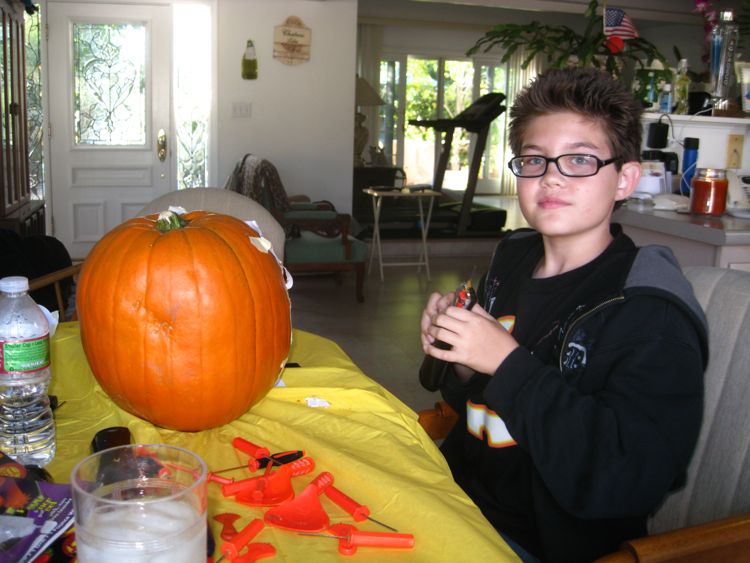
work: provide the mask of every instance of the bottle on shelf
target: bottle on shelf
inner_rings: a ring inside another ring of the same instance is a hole
[[[47,392],[50,380],[49,326],[45,315],[28,293],[28,279],[20,276],[11,276],[0,279],[0,450],[21,464],[43,467],[53,459],[56,450],[54,421]]]
[[[671,113],[672,109],[672,85],[668,83],[663,86],[663,88],[659,100],[659,111],[662,113]]]
[[[730,10],[720,10],[718,17],[718,22],[711,32],[710,67],[711,79],[711,95],[715,98],[726,99],[730,96],[732,87],[735,85],[734,62],[739,35],[739,27],[734,18],[734,13]]]
[[[674,90],[673,94],[675,107],[674,113],[677,114],[684,115],[688,114],[688,102],[690,85],[691,81],[687,73],[688,71],[688,66],[687,59],[681,59],[678,64]]]
[[[257,79],[258,75],[258,65],[254,45],[252,40],[247,40],[246,49],[242,57],[241,74],[242,78],[248,80]]]

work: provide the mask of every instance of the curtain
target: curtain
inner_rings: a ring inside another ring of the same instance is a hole
[[[381,25],[359,24],[357,40],[357,74],[366,80],[380,94],[379,73],[383,39],[383,29]],[[366,117],[364,123],[369,132],[369,139],[364,151],[366,157],[368,145],[378,145],[378,133],[380,129],[380,123],[379,106],[366,106],[359,109]]]
[[[507,68],[508,78],[508,83],[506,95],[506,106],[509,110],[512,106],[517,96],[537,75],[543,71],[543,58],[539,56],[534,57],[525,69],[520,67],[527,56],[524,49],[520,48],[510,57]],[[508,170],[504,170],[502,177],[501,187],[500,191],[501,195],[517,195],[515,176]],[[505,136],[505,149],[502,162],[506,163],[514,156],[508,141],[508,132],[506,129]]]

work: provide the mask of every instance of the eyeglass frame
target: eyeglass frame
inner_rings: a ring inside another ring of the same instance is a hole
[[[514,157],[508,161],[507,165],[515,177],[522,178],[535,178],[542,177],[547,173],[548,169],[549,163],[553,162],[562,176],[577,178],[590,177],[597,175],[601,168],[617,161],[621,158],[617,156],[604,160],[601,159],[595,155],[584,153],[566,153],[553,158],[540,155],[521,155]],[[590,157],[596,160],[597,164],[597,168],[592,174],[578,175],[574,175],[566,174],[560,167],[558,163],[559,159],[568,156],[583,156]],[[543,171],[539,174],[528,176],[522,176],[516,173],[512,165],[513,161],[518,159],[532,157],[540,158],[545,160],[545,166]]]

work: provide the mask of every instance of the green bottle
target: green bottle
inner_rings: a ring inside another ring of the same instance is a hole
[[[248,80],[257,79],[258,75],[258,67],[253,40],[248,40],[247,43],[246,49],[242,58],[242,65],[241,72],[242,78]]]
[[[691,80],[687,74],[688,68],[687,59],[681,59],[678,64],[677,71],[677,77],[675,82],[674,99],[676,106],[675,113],[684,115],[688,113],[688,100]]]

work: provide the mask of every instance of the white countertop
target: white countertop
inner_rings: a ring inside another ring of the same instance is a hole
[[[718,246],[737,245],[750,245],[750,220],[738,218],[725,214],[720,217],[695,216],[690,214],[671,211],[654,210],[650,203],[640,203],[636,201],[629,201],[626,205],[616,211],[613,216],[613,221],[627,226],[659,232],[665,234]]]

